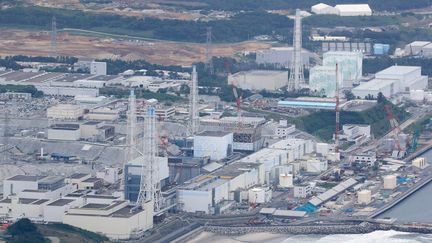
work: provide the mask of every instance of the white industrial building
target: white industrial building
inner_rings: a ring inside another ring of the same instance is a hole
[[[367,4],[339,4],[335,6],[335,8],[340,16],[370,16],[372,15],[372,11],[369,5]]]
[[[194,136],[194,148],[193,146],[194,153],[194,157],[204,157],[209,156],[211,160],[220,160],[225,158],[232,154],[233,150],[233,133],[229,132],[215,131],[204,131]]]
[[[314,174],[318,174],[328,169],[328,161],[326,160],[322,160],[315,158],[309,158],[308,160],[302,161],[304,165],[304,166],[302,165],[306,172]]]
[[[76,141],[80,140],[81,136],[80,124],[52,124],[48,129],[48,134],[47,138],[49,139],[56,140],[63,140]]]
[[[320,4],[313,5],[311,8],[311,12],[315,14],[322,15],[326,15],[330,14],[335,15],[339,14],[338,10],[332,6],[322,3],[318,3]]]
[[[320,95],[321,96],[325,95],[327,97],[335,97],[336,91],[336,66],[316,66],[310,69],[309,84],[310,90]],[[342,80],[339,80],[339,87],[342,87],[343,83]]]
[[[100,62],[92,61],[90,64],[90,73],[94,75],[107,75],[107,63],[105,62]]]
[[[58,104],[47,109],[47,118],[51,119],[60,120],[78,120],[82,117],[84,112],[82,108],[77,105],[69,104]]]
[[[248,191],[248,195],[249,203],[252,204],[261,204],[266,203],[270,201],[272,197],[272,192],[271,188],[268,187],[264,188],[257,187],[253,188]]]
[[[285,86],[287,86],[288,82],[288,71],[281,71],[259,70],[252,70],[250,71],[244,71],[229,75],[228,80],[228,84],[233,85],[242,89],[261,91],[262,90],[274,91],[279,89]]]
[[[141,232],[152,228],[153,224],[153,202],[148,202],[141,208],[130,206],[128,201],[118,200],[111,203],[104,204],[92,203],[85,204],[84,206],[76,208],[70,208],[68,212],[64,215],[64,223],[87,230],[104,234],[110,238],[116,240],[122,240],[131,238],[133,236],[137,236]]]
[[[379,72],[375,74],[375,79],[361,84],[353,89],[352,91],[355,96],[362,99],[367,97],[376,98],[380,92],[386,97],[390,98],[400,93],[410,92],[410,90],[423,90],[427,89],[428,83],[428,76],[421,76],[421,67],[413,66],[393,66]]]
[[[103,121],[114,121],[120,118],[120,110],[118,109],[113,109],[106,107],[100,107],[98,108],[92,109],[87,113],[83,116],[86,120]]]
[[[387,175],[383,177],[383,189],[392,190],[396,188],[397,186],[397,177],[394,175]]]
[[[237,201],[248,200],[248,189],[264,183],[264,169],[262,164],[254,163],[244,163],[234,162],[234,163],[227,165],[208,175],[201,176],[193,179],[180,188],[178,190],[178,205],[181,210],[187,212],[201,212],[209,214],[217,214],[221,213],[231,205],[235,200]]]
[[[356,143],[356,144],[360,144],[370,139],[371,135],[371,130],[370,125],[354,124],[344,124],[342,127],[342,133],[340,136],[341,139],[346,139],[346,140],[351,142],[352,141]]]
[[[294,197],[297,198],[307,198],[310,194],[311,196],[312,191],[312,187],[308,184],[302,184],[300,185],[295,185],[294,188]]]
[[[280,138],[287,138],[288,136],[289,135],[295,132],[296,129],[294,124],[288,124],[287,120],[280,120],[278,125],[275,130],[275,136],[279,137]]]
[[[264,65],[274,65],[278,67],[290,68],[292,64],[293,59],[294,47],[274,47],[268,49],[258,50],[256,53],[256,63]],[[307,68],[309,67],[310,62],[309,62],[311,54],[308,50],[303,49],[301,53],[302,57],[303,66]]]
[[[155,113],[158,118],[163,120],[171,117],[175,115],[176,111],[175,107],[173,106],[166,106],[158,105],[160,106],[156,106],[156,108]]]
[[[359,204],[367,205],[368,204],[371,202],[371,191],[369,190],[362,190],[357,193],[358,199],[359,200],[357,200]]]
[[[335,67],[337,63],[340,70],[341,70],[343,82],[343,87],[351,87],[353,82],[354,83],[361,79],[362,75],[363,53],[358,51],[357,52],[341,51],[330,51],[323,54],[323,66],[331,66]]]
[[[106,125],[102,122],[94,121],[91,121],[80,124],[81,135],[81,139],[93,141],[105,141],[114,137],[115,133],[115,127]]]
[[[414,42],[407,44],[404,49],[404,54],[407,55],[422,55],[427,57],[431,57],[432,56],[432,52],[431,51],[432,47],[431,42],[427,41],[414,41]]]
[[[372,15],[372,11],[369,5],[367,4],[339,4],[334,7],[331,6],[323,3],[318,3],[320,4],[313,5],[311,8],[311,12],[315,13],[316,14],[332,14],[342,16],[370,16]]]

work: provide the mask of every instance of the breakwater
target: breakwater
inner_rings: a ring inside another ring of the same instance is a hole
[[[250,233],[263,233],[261,232],[280,234],[364,234],[379,230],[393,230],[405,232],[421,233],[432,234],[432,226],[404,225],[398,225],[379,223],[363,222],[356,225],[349,224],[321,225],[289,226],[242,226],[238,227],[216,226],[204,226],[204,231],[214,233],[220,235],[242,235]]]

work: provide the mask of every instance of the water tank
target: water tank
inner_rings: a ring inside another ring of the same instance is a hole
[[[384,189],[393,189],[397,187],[397,183],[396,179],[397,179],[395,175],[386,175],[388,176],[384,176],[383,181],[384,179],[383,187],[384,185]]]
[[[282,188],[286,188],[293,187],[293,175],[291,174],[285,174],[283,173],[279,175],[279,186]]]
[[[369,204],[371,201],[371,191],[369,190],[362,190],[357,193],[358,199],[358,203],[361,204]]]

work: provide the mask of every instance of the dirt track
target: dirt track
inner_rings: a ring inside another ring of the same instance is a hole
[[[165,65],[189,65],[194,62],[205,60],[205,44],[158,41],[135,41],[120,40],[113,38],[95,37],[72,35],[66,32],[59,32],[57,44],[57,54],[65,56],[87,57],[94,58],[116,58],[128,60],[144,59],[150,62]],[[0,29],[0,56],[23,54],[21,55],[39,55],[46,56],[50,54],[51,46],[50,32],[30,31],[4,29]],[[271,45],[259,42],[251,41],[231,44],[217,44],[213,45],[212,52],[213,56],[232,56],[236,53],[244,51],[254,51],[258,49],[266,48]]]

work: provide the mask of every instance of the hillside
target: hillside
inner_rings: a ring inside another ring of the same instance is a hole
[[[359,112],[352,112],[342,111],[340,115],[341,126],[344,124],[371,124],[371,131],[375,137],[380,137],[386,134],[390,129],[390,125],[387,119],[386,112],[384,108],[385,103],[378,103],[377,105],[365,111]],[[303,130],[320,138],[325,141],[331,140],[335,129],[335,111],[319,111],[306,116],[305,116],[295,120],[295,123],[298,128]],[[406,120],[409,114],[404,109],[393,106],[393,110],[398,121]]]

